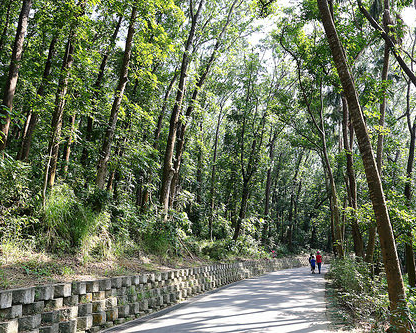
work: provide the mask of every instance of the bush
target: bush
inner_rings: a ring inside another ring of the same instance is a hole
[[[369,263],[359,262],[350,258],[334,260],[331,264],[329,275],[333,282],[333,286],[338,290],[337,296],[338,302],[348,311],[347,315],[351,316],[353,320],[373,322],[383,322],[387,320],[389,303],[387,291],[387,284],[384,274],[377,276],[372,276]]]

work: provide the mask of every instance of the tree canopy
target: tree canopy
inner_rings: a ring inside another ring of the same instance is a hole
[[[410,0],[391,3],[387,0],[344,2],[302,0],[295,4],[276,1],[210,0],[83,0],[62,2],[54,0],[4,0],[0,8],[0,83],[2,98],[0,113],[0,237],[3,243],[26,244],[36,250],[57,253],[82,253],[86,256],[131,253],[143,251],[163,255],[199,255],[221,260],[231,256],[260,257],[321,249],[341,257],[351,254],[370,264],[384,262],[392,311],[400,311],[405,291],[401,267],[405,267],[405,283],[416,288],[414,256],[415,210],[413,166],[416,134],[416,8]],[[392,324],[403,332],[411,328],[393,316]]]

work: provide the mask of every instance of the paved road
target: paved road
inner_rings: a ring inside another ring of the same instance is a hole
[[[274,332],[278,333],[293,332],[299,333],[314,332],[327,332],[327,322],[325,314],[325,306],[324,293],[325,289],[323,274],[312,275],[307,267],[284,270],[235,283],[216,292],[190,301],[187,305],[177,307],[160,317],[151,319],[143,323],[141,319],[111,329],[111,332],[125,333],[130,332],[165,333],[193,332],[198,333],[207,332]],[[325,266],[322,273],[326,272]]]

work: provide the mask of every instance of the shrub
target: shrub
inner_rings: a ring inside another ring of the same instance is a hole
[[[388,299],[386,278],[383,273],[378,276],[372,276],[369,264],[349,258],[342,259],[334,260],[331,264],[329,275],[333,282],[333,286],[338,290],[337,298],[341,305],[348,310],[348,314],[354,320],[366,321],[371,322],[375,321],[380,322],[387,320],[389,300]]]

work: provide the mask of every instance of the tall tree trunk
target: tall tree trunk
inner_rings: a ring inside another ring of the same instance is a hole
[[[221,105],[220,112],[218,116],[215,134],[214,147],[213,155],[211,172],[210,195],[210,215],[208,229],[209,234],[209,238],[212,242],[212,233],[214,216],[215,206],[215,196],[216,188],[215,190],[216,178],[216,168],[217,154],[219,135],[219,131],[221,123],[223,116],[222,111],[223,113],[223,105]]]
[[[411,188],[411,183],[413,168],[415,147],[416,131],[416,122],[415,120],[411,129],[411,134],[406,174],[406,182],[404,192],[408,204],[410,207],[412,195]],[[408,275],[408,280],[409,284],[413,289],[416,285],[415,266],[414,252],[413,249],[413,238],[412,227],[409,225],[407,233],[407,240],[405,244],[406,262],[406,267]]]
[[[289,231],[288,236],[288,246],[290,251],[293,251],[292,245],[293,229],[293,213],[295,202],[295,190],[298,180],[298,176],[302,162],[303,154],[301,153],[298,158],[297,163],[295,167],[295,172],[290,189],[290,202],[288,214]]]
[[[96,184],[100,189],[104,189],[107,170],[107,164],[110,158],[111,147],[116,128],[119,109],[124,93],[128,78],[128,72],[132,49],[133,39],[135,31],[135,25],[137,13],[137,8],[135,5],[132,10],[129,27],[127,35],[123,60],[118,85],[116,90],[109,120],[102,147],[100,152],[97,170]]]
[[[247,208],[249,193],[249,185],[250,179],[245,179],[243,180],[243,184],[241,202],[240,208],[237,221],[236,222],[233,238],[233,240],[237,240],[239,235],[240,235],[242,222],[245,217]]]
[[[185,46],[185,49],[183,54],[178,86],[175,102],[171,115],[169,131],[165,153],[163,167],[162,181],[160,195],[160,203],[163,208],[163,213],[164,219],[166,219],[169,206],[169,201],[171,184],[174,174],[174,170],[172,164],[178,124],[180,112],[184,95],[185,85],[185,81],[190,60],[190,53],[196,30],[196,28],[205,0],[201,0],[195,15],[193,11],[193,0],[190,0],[191,16],[191,26]]]
[[[96,101],[99,97],[99,91],[101,87],[104,76],[105,70],[111,50],[113,49],[116,42],[116,39],[121,25],[122,19],[121,15],[118,20],[114,31],[110,39],[109,45],[102,59],[98,75],[93,87],[94,89],[92,107],[93,110],[96,104]],[[92,141],[93,127],[94,118],[90,114],[87,119],[87,124],[85,140],[87,144],[84,146],[81,157],[81,164],[85,166],[88,159],[88,143]]]
[[[344,148],[346,153],[347,167],[347,181],[346,179],[349,205],[353,210],[353,214],[351,220],[352,233],[354,245],[354,251],[357,257],[364,258],[364,245],[362,237],[357,220],[357,194],[355,173],[354,169],[353,160],[353,154],[352,150],[353,146],[353,138],[354,136],[352,127],[348,126],[349,115],[347,102],[344,96],[342,96],[343,121],[342,125],[343,131],[343,136]],[[348,128],[350,128],[350,141],[348,138]]]
[[[55,104],[51,128],[52,130],[48,151],[49,155],[47,162],[45,173],[45,181],[47,178],[47,184],[49,187],[53,187],[55,180],[60,140],[61,140],[61,136],[63,113],[66,100],[66,95],[68,87],[68,83],[70,74],[70,70],[73,64],[74,43],[75,31],[72,29],[69,36],[61,69],[61,74],[56,95]],[[46,194],[46,182],[44,188],[44,194]]]
[[[6,148],[8,135],[10,126],[13,103],[17,84],[23,49],[24,40],[27,28],[30,9],[32,4],[32,0],[23,0],[23,3],[19,18],[14,44],[10,63],[8,76],[5,87],[2,104],[2,108],[0,110],[0,117],[2,120],[0,123],[0,153]]]
[[[70,132],[65,146],[63,160],[64,164],[63,169],[63,174],[66,176],[68,169],[70,157],[72,141],[73,141],[75,134],[75,124],[76,116],[75,114],[70,117]]]
[[[185,142],[185,136],[191,116],[192,116],[199,94],[204,84],[212,66],[217,56],[218,50],[221,45],[223,37],[231,21],[232,14],[235,6],[240,0],[234,0],[234,1],[228,12],[227,19],[220,33],[217,38],[211,54],[207,61],[200,70],[199,78],[192,94],[191,100],[185,115],[185,121],[179,120],[179,127],[178,132],[179,134],[177,138],[176,150],[174,168],[174,174],[171,181],[170,192],[170,206],[172,206],[175,196],[179,177],[179,173]]]
[[[411,206],[412,192],[412,178],[414,159],[415,150],[416,130],[416,119],[413,120],[413,126],[410,118],[410,113],[411,105],[410,107],[411,84],[410,80],[408,80],[407,95],[406,102],[407,100],[406,111],[408,129],[410,133],[410,141],[406,174],[406,182],[404,192],[409,207]],[[412,226],[408,226],[407,236],[407,240],[405,244],[406,262],[406,267],[408,275],[408,282],[411,287],[416,287],[416,278],[415,263],[413,245],[413,237]],[[413,43],[412,52],[412,58],[415,50],[416,42],[416,38]],[[413,61],[411,65],[411,69],[413,72]]]
[[[267,171],[266,183],[265,192],[265,198],[264,217],[265,219],[262,232],[262,244],[265,245],[268,233],[267,231],[269,226],[270,218],[269,213],[270,215],[270,196],[271,192],[272,174],[274,163],[274,150],[275,142],[277,138],[277,133],[275,130],[271,135],[269,143],[269,159],[270,163],[269,167]]]
[[[389,299],[390,299],[391,321],[393,328],[399,332],[414,332],[407,308],[405,291],[392,229],[381,182],[368,133],[363,117],[357,93],[350,70],[348,66],[344,51],[339,39],[331,14],[329,10],[327,0],[317,0],[324,27],[333,58],[347,101],[362,158],[377,225],[381,246],[381,250],[387,278]]]
[[[4,27],[0,36],[0,56],[4,47],[8,28],[9,28],[12,4],[13,4],[14,0],[9,0],[7,7],[6,14],[6,18],[5,22]]]
[[[200,121],[199,126],[200,142],[201,142],[198,146],[197,157],[196,184],[197,184],[196,195],[196,202],[198,205],[202,205],[203,181],[203,172],[202,174],[203,168],[203,151],[202,147],[203,137],[203,125],[202,121]]]
[[[159,146],[160,136],[162,129],[163,119],[165,115],[168,103],[168,101],[174,85],[178,77],[178,72],[179,71],[175,70],[174,74],[165,93],[164,100],[162,106],[161,112],[158,118],[158,120],[154,135],[154,139],[153,146],[154,149],[158,149]],[[150,193],[149,186],[152,182],[154,176],[151,174],[151,170],[149,170],[149,175],[147,175],[146,183],[147,185],[142,192],[142,196],[140,200],[141,204],[141,211],[145,211],[147,208]]]
[[[23,161],[27,161],[29,154],[33,136],[34,131],[36,127],[39,117],[39,113],[31,108],[28,113],[28,117],[27,117],[22,138],[21,146],[18,154],[16,159]],[[49,77],[51,72],[52,64],[52,60],[55,55],[55,47],[57,40],[57,36],[54,36],[51,41],[49,48],[48,55],[43,74],[42,80],[38,88],[36,97],[40,100],[45,94],[45,88],[48,82]]]
[[[387,102],[386,91],[388,89],[386,88],[389,68],[389,63],[390,53],[388,44],[385,41],[384,50],[383,67],[382,71],[381,80],[383,97],[379,107],[380,112],[379,127],[380,127],[377,141],[377,146],[376,161],[379,172],[381,179],[382,173],[383,149],[384,141],[384,136],[385,114]],[[366,254],[365,261],[372,264],[375,249],[376,231],[376,226],[372,224],[369,230],[369,239]],[[389,20],[389,0],[384,0],[384,5],[383,24],[385,31],[389,30],[388,24]]]

